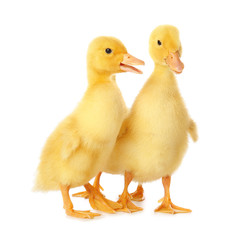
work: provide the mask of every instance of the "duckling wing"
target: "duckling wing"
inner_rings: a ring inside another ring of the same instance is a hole
[[[68,159],[73,152],[78,148],[80,143],[80,139],[76,132],[66,132],[63,136],[63,143],[61,149],[61,156],[63,160],[64,160]]]
[[[60,144],[61,150],[61,158],[64,160],[68,159],[75,150],[79,147],[80,143],[80,137],[76,123],[75,118],[74,120],[72,116],[69,116],[61,125],[59,130],[60,134],[59,133],[60,137],[61,145]]]
[[[196,142],[198,139],[198,135],[196,123],[195,123],[191,118],[190,123],[188,131],[193,141]]]

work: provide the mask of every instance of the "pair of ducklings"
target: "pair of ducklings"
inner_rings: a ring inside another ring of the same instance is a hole
[[[149,42],[149,51],[155,65],[153,72],[138,95],[130,111],[128,111],[120,91],[112,75],[123,72],[143,73],[131,65],[144,65],[144,62],[134,57],[128,53],[125,47],[118,39],[110,37],[100,37],[93,40],[89,46],[87,55],[88,87],[81,101],[75,110],[60,123],[48,139],[42,152],[41,159],[38,169],[35,188],[42,191],[55,190],[61,190],[64,206],[67,215],[80,218],[92,218],[100,214],[87,211],[78,211],[73,209],[73,205],[69,195],[69,189],[83,185],[87,192],[77,193],[72,196],[88,197],[92,208],[110,213],[118,211],[133,212],[143,210],[134,204],[132,200],[138,201],[143,200],[143,192],[142,183],[157,180],[161,177],[165,192],[161,205],[154,211],[169,213],[190,212],[191,210],[176,206],[171,201],[169,189],[172,174],[180,165],[188,144],[188,132],[195,142],[197,138],[197,127],[189,115],[179,91],[174,73],[181,73],[184,67],[180,59],[182,49],[177,28],[169,25],[158,26],[152,33]],[[101,172],[125,175],[125,186],[122,194],[117,202],[107,200],[100,191],[101,187],[99,183]],[[139,182],[137,190],[133,194],[128,194],[128,186],[132,180]],[[93,186],[88,182],[97,175]]]

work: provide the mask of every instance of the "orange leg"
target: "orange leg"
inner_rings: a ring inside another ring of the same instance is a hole
[[[162,178],[162,182],[164,187],[164,198],[160,199],[159,202],[162,202],[160,206],[156,209],[155,208],[155,212],[159,212],[172,214],[183,213],[188,213],[192,210],[180,207],[179,207],[173,204],[171,201],[169,188],[170,188],[171,177],[169,176]]]
[[[125,183],[123,192],[120,196],[118,203],[121,203],[123,207],[117,211],[123,211],[128,213],[135,212],[143,210],[142,208],[138,207],[131,202],[130,196],[128,192],[128,187],[133,178],[131,173],[130,173],[126,171],[125,174]]]
[[[92,207],[94,209],[102,211],[109,213],[115,213],[115,210],[122,208],[122,205],[116,202],[114,202],[105,198],[102,193],[95,188],[90,184],[88,183],[89,184],[85,184],[84,186],[89,195],[89,200],[90,204]]]
[[[73,217],[82,218],[87,218],[91,219],[95,217],[96,216],[100,216],[100,214],[89,212],[91,211],[78,211],[73,209],[73,205],[70,198],[69,193],[69,191],[70,187],[65,185],[60,184],[60,189],[62,194],[63,200],[63,207],[66,211],[66,214]]]
[[[94,181],[93,187],[97,190],[99,191],[102,190],[102,191],[104,190],[101,186],[99,182],[100,182],[100,177],[102,173],[103,172],[99,172]],[[71,195],[74,197],[82,197],[86,199],[90,198],[89,197],[89,193],[86,191],[82,191],[84,192],[79,192]]]
[[[135,192],[134,192],[130,194],[129,193],[131,200],[136,201],[143,201],[145,199],[144,196],[144,192],[143,188],[141,184],[138,184],[138,186]]]

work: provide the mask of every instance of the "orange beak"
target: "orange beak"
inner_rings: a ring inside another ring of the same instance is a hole
[[[171,70],[178,74],[182,73],[182,72],[184,68],[184,64],[182,63],[180,59],[179,53],[178,51],[174,53],[169,53],[169,54],[165,61],[166,61],[167,65],[169,66]]]
[[[145,65],[144,61],[141,60],[136,58],[129,54],[125,54],[123,60],[120,64],[120,69],[125,72],[130,72],[140,74],[142,74],[142,71],[130,65]]]

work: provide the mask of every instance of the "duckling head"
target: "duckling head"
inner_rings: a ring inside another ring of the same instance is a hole
[[[179,32],[177,28],[173,26],[169,25],[162,25],[153,30],[153,31],[150,36],[149,43],[149,50],[151,58],[154,60],[155,64],[163,65],[167,65],[170,69],[176,73],[180,73],[183,71],[184,65],[181,61],[180,59],[182,52],[182,48],[181,43],[179,37]]]
[[[140,74],[143,72],[138,69],[130,65],[144,65],[144,62],[134,57],[127,52],[127,50],[120,40],[113,37],[98,37],[91,42],[88,49],[87,56],[87,65],[88,71],[96,74],[103,75],[111,76],[112,74],[124,72],[131,72]]]

